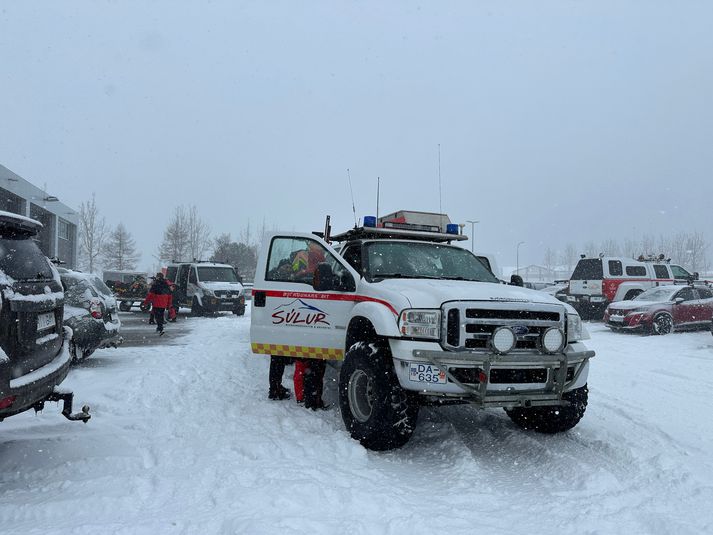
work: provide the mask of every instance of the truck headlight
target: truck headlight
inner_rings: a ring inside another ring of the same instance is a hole
[[[399,330],[403,336],[418,338],[439,339],[440,335],[441,314],[440,310],[434,309],[404,309],[399,316]]]
[[[575,313],[568,313],[567,316],[567,341],[572,342],[584,340],[589,338],[588,333],[585,335],[586,332],[583,327],[581,319],[579,315]]]

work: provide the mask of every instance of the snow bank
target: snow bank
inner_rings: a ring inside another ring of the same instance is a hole
[[[706,332],[675,334],[664,337],[641,337],[609,332],[600,324],[588,324],[597,353],[590,372],[590,406],[581,424],[570,433],[547,437],[517,429],[501,411],[476,411],[466,406],[422,410],[414,437],[402,450],[386,453],[367,452],[347,435],[337,409],[311,413],[293,401],[267,401],[267,358],[249,354],[249,317],[198,318],[168,325],[166,337],[174,337],[183,325],[193,326],[185,345],[100,351],[72,372],[63,386],[74,389],[78,403],[90,402],[94,416],[87,426],[68,422],[49,408],[39,415],[25,414],[0,423],[0,524],[3,532],[34,534],[312,534],[553,533],[689,534],[713,532],[713,462],[710,455],[713,433],[707,398],[713,383],[713,338]],[[325,398],[332,403],[336,400],[335,372],[328,368]]]

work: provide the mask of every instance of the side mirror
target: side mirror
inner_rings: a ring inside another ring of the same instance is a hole
[[[511,277],[510,281],[510,285],[523,287],[524,286],[524,282],[522,277],[516,274],[512,274]]]
[[[680,304],[684,302],[684,299],[680,297],[679,297],[674,300],[674,304]]]
[[[326,263],[319,263],[314,273],[313,284],[313,288],[317,291],[329,291],[335,289],[335,279],[333,271],[330,265]]]

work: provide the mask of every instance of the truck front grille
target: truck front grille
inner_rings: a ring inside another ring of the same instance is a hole
[[[538,352],[541,345],[541,339],[544,332],[552,327],[560,329],[565,333],[566,320],[563,306],[558,304],[540,304],[513,302],[450,302],[443,305],[444,336],[442,342],[446,349],[457,351],[489,351],[493,332],[499,327],[509,327],[516,334],[516,344],[512,351]]]
[[[514,384],[545,383],[548,379],[548,369],[544,368],[517,369],[507,368],[495,368],[490,371],[489,383],[494,384]],[[485,372],[480,368],[470,368],[452,367],[448,370],[457,380],[465,384],[476,385],[480,383],[481,374]],[[571,381],[574,376],[574,367],[567,367],[566,381]],[[557,374],[559,369],[554,369],[552,373]]]

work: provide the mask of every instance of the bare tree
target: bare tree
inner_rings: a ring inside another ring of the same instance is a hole
[[[604,240],[601,244],[600,248],[600,252],[607,256],[620,256],[621,252],[618,241],[610,238],[611,239]]]
[[[560,263],[564,266],[566,266],[568,272],[571,273],[573,270],[577,260],[578,255],[575,247],[573,243],[568,243],[563,251]]]
[[[95,195],[93,192],[91,200],[81,203],[79,211],[79,239],[80,251],[83,267],[91,273],[94,273],[97,261],[104,249],[104,243],[107,236],[107,229],[105,219],[101,217],[96,202]]]
[[[592,240],[590,240],[584,244],[584,254],[590,257],[598,257],[600,253],[599,246]]]
[[[135,241],[130,232],[124,227],[123,223],[119,223],[117,227],[110,233],[104,247],[103,256],[105,266],[111,269],[124,270],[134,270],[141,255],[137,252]]]
[[[657,254],[656,251],[656,241],[654,235],[650,234],[644,234],[641,241],[641,250],[639,254],[643,254],[645,256]]]
[[[688,257],[688,266],[693,271],[702,271],[707,270],[708,266],[708,243],[702,233],[696,231],[688,235],[686,241],[686,250]]]
[[[188,219],[184,206],[179,206],[175,210],[164,232],[163,240],[159,248],[159,252],[158,256],[161,260],[177,262],[187,260],[189,234],[188,223]]]
[[[197,207],[194,205],[187,210],[187,251],[191,259],[202,259],[211,247],[211,230],[198,214]]]
[[[549,271],[555,270],[556,264],[556,255],[555,251],[548,247],[545,251],[543,259],[543,263],[545,268]]]

